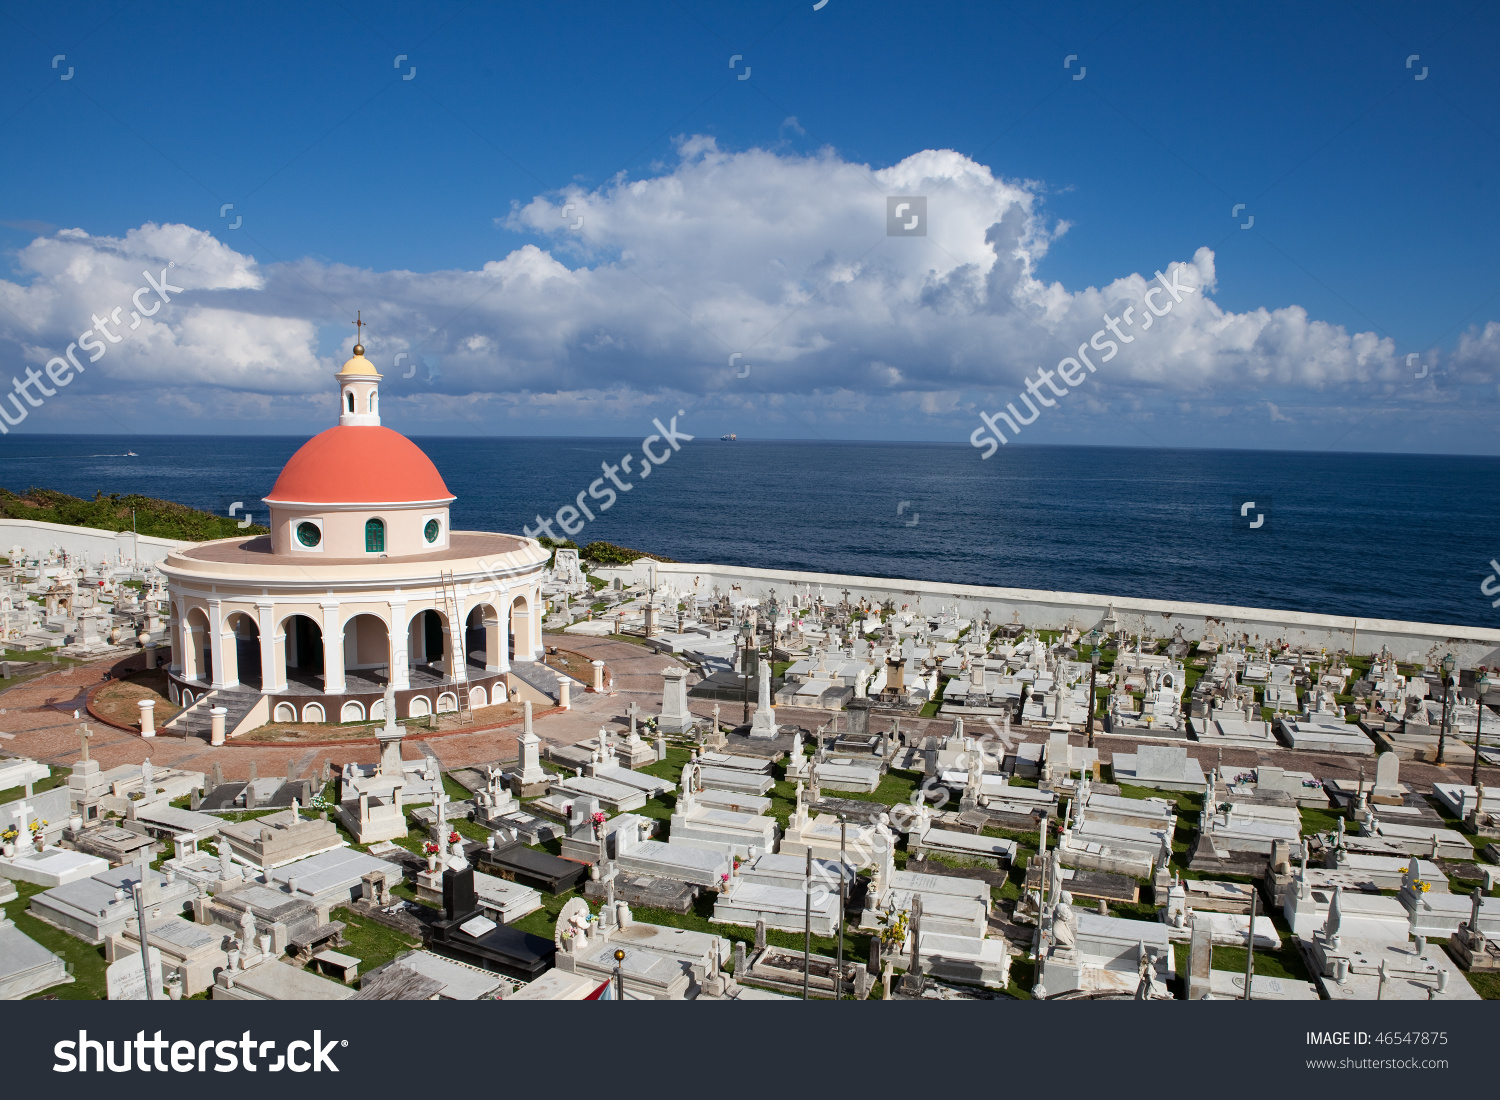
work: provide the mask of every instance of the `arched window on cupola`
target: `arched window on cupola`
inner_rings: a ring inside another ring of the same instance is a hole
[[[365,524],[365,531],[366,551],[372,553],[385,552],[385,526],[382,520],[373,517]]]
[[[376,404],[376,393],[373,389],[369,395],[367,401],[367,411],[372,414],[377,411]]]
[[[354,413],[355,409],[355,398],[352,390],[346,393],[347,405],[347,411],[350,413]]]

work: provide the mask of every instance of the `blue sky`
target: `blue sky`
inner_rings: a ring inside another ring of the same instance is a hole
[[[332,417],[328,374],[348,351],[356,308],[372,321],[371,354],[425,359],[417,377],[388,385],[387,421],[412,432],[632,434],[661,411],[690,407],[700,428],[763,436],[967,440],[981,412],[1017,399],[1029,374],[1096,330],[1103,314],[1171,265],[1192,264],[1206,312],[1177,317],[1025,434],[1025,441],[1496,452],[1500,274],[1495,270],[1500,112],[1492,55],[1500,11],[1488,5],[1272,5],[1231,11],[1200,4],[912,5],[803,0],[794,4],[0,5],[0,280],[0,378],[43,365],[101,310],[128,299],[144,265],[184,264],[177,301],[16,430],[310,431]],[[884,193],[930,195],[931,238],[885,238]],[[739,347],[753,372],[741,382],[726,360]],[[1017,220],[989,246],[988,229],[1009,209]],[[569,199],[586,219],[578,234],[560,216]]]

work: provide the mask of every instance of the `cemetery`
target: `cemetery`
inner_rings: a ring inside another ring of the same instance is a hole
[[[271,493],[272,534],[176,547],[154,566],[17,549],[0,573],[0,621],[7,642],[75,662],[140,662],[139,713],[105,724],[144,750],[109,769],[90,756],[92,714],[77,714],[78,750],[26,756],[0,745],[0,997],[285,1000],[655,1000],[860,999],[1467,1000],[1500,998],[1500,909],[1493,786],[1500,733],[1478,729],[1500,699],[1469,649],[1457,674],[1437,648],[1398,661],[1383,640],[1374,652],[1288,641],[1207,618],[1195,626],[1098,611],[1031,626],[1003,602],[833,588],[815,577],[747,587],[641,560],[585,570],[577,551],[514,536],[447,531],[449,495],[434,467],[417,462],[373,558],[357,557],[366,535],[322,515],[352,505],[333,458],[298,452]],[[354,743],[261,774],[234,755],[264,725],[294,721]],[[516,724],[452,768],[428,739],[442,715],[464,730],[500,701]],[[609,648],[635,650],[655,663],[660,694],[619,687]],[[358,353],[339,374],[341,391],[371,397],[380,378]],[[325,588],[336,567],[346,595],[308,606],[302,589]],[[4,671],[48,677],[46,659]],[[169,737],[193,747],[192,759],[162,751]]]

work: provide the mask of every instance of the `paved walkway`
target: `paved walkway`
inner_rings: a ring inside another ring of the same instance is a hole
[[[233,743],[216,750],[201,740],[161,736],[150,739],[91,720],[84,706],[87,693],[105,681],[107,673],[118,675],[145,667],[142,654],[51,672],[0,693],[0,750],[68,768],[80,758],[78,726],[87,721],[91,732],[90,753],[106,769],[150,758],[154,765],[207,772],[218,761],[227,779],[247,779],[253,760],[260,775],[285,775],[290,764],[306,774],[328,759],[336,768],[347,762],[376,763],[380,753],[374,739],[358,744],[263,744]],[[601,725],[623,730],[627,725],[626,707],[632,699],[638,703],[643,717],[660,711],[663,669],[678,662],[639,646],[605,639],[547,636],[546,642],[605,662],[616,690],[612,695],[574,691],[571,710],[538,716],[533,727],[543,740],[567,745],[596,735]],[[518,757],[519,720],[509,726],[407,739],[404,755],[410,760],[431,753],[448,769]]]

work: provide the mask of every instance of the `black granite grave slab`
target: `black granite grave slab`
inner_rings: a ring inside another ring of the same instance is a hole
[[[298,803],[299,807],[306,808],[314,797],[313,782],[304,778],[283,783],[272,796],[266,806],[274,808],[289,808],[294,798]]]
[[[450,869],[443,872],[444,919],[432,922],[428,947],[433,951],[486,970],[529,981],[551,968],[556,954],[555,944],[550,940],[504,925],[497,925],[477,935],[464,931],[462,925],[483,914],[475,906],[474,870],[469,868],[459,873]]]
[[[203,812],[238,810],[237,800],[248,784],[244,782],[231,782],[215,786],[202,800],[198,809]]]
[[[543,889],[555,894],[576,888],[584,879],[588,870],[585,865],[537,851],[517,842],[491,850],[479,850],[473,855],[478,871]]]

